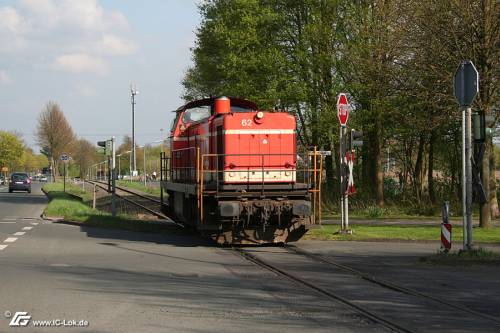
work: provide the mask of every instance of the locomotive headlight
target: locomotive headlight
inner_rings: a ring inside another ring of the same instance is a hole
[[[261,111],[259,111],[258,113],[257,111],[256,118],[260,120],[261,119],[264,117],[264,113]]]

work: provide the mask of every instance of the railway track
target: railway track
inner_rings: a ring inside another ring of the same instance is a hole
[[[241,248],[231,248],[245,259],[257,265],[278,275],[301,285],[321,295],[344,304],[369,319],[394,332],[415,333],[416,331],[407,328],[400,324],[386,318],[364,307],[358,305],[344,297],[316,285],[296,275],[279,268],[257,257]]]
[[[286,252],[295,255],[299,255],[319,263],[328,265],[379,287],[407,295],[453,309],[461,313],[487,320],[493,323],[500,324],[500,318],[478,312],[460,305],[438,298],[398,284],[391,281],[384,280],[335,261],[324,256],[306,251],[293,245],[286,245],[284,248]],[[256,256],[243,248],[230,248],[246,260],[260,267],[301,285],[323,296],[344,304],[374,322],[379,324],[385,328],[395,332],[401,332],[412,333],[417,331],[407,327],[403,324],[394,321],[383,316],[376,312],[359,305],[340,295],[332,291],[321,287],[297,275],[276,266],[271,263]],[[150,214],[163,219],[168,219],[165,215],[158,211],[160,206],[160,201],[156,199],[116,185],[116,195],[125,201],[142,209]],[[87,181],[90,183],[95,184],[101,188],[107,190],[107,183],[95,181]]]
[[[115,195],[119,198],[132,205],[139,208],[152,215],[162,219],[168,219],[167,216],[160,212],[161,201],[150,196],[141,194],[126,188],[119,186],[115,186],[116,190]],[[104,190],[108,191],[107,182],[95,181],[91,181],[87,180],[88,183],[93,184]]]
[[[430,313],[440,308],[445,308],[452,312],[456,318],[467,318],[474,321],[489,321],[495,328],[500,322],[500,318],[478,312],[460,305],[418,291],[398,284],[393,282],[387,281],[365,273],[351,267],[336,262],[328,258],[303,250],[292,245],[286,245],[284,248],[287,254],[299,255],[315,262],[335,268],[343,273],[347,273],[371,284],[378,290],[388,290],[412,297],[417,303],[426,304],[425,309]],[[281,268],[276,265],[253,254],[248,250],[241,248],[232,248],[238,255],[262,268],[270,271],[282,277],[297,283],[306,288],[326,297],[344,304],[375,322],[392,331],[401,332],[415,332],[426,331],[421,327],[415,328],[415,326],[409,327],[404,319],[395,318],[386,316],[381,314],[380,310],[374,311],[364,306],[358,305],[361,303],[352,301],[348,298],[341,296],[342,292],[331,291],[331,288],[326,289],[312,282],[311,279],[306,279],[286,269]]]
[[[378,278],[360,271],[351,267],[336,262],[328,258],[300,249],[293,245],[287,245],[285,248],[291,253],[301,255],[320,263],[327,264],[359,278],[379,286],[385,288],[409,295],[418,297],[438,304],[443,305],[468,314],[500,324],[500,318],[495,317],[490,315],[478,312],[465,307],[433,296],[428,294],[417,291],[417,290],[400,285],[393,282]]]

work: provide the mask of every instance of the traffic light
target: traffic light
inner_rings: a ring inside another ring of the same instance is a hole
[[[111,150],[112,140],[107,140],[105,141],[99,141],[98,140],[97,145],[104,148],[104,153],[106,156],[110,156],[111,154]]]
[[[97,144],[99,147],[103,147],[103,152],[106,156],[106,141],[98,141]]]
[[[363,146],[363,142],[362,137],[363,134],[362,131],[358,131],[353,129],[351,129],[350,134],[350,149],[353,150],[354,148]]]
[[[486,137],[490,137],[494,135],[495,129],[491,127],[495,121],[495,115],[486,115],[481,112],[476,112],[472,114],[472,129],[475,143],[481,143],[485,141]]]

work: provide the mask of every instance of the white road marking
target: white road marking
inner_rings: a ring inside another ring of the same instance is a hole
[[[5,238],[4,243],[11,243],[15,242],[18,238],[14,237],[10,237],[6,239]]]
[[[23,227],[22,230],[30,230],[34,227]]]
[[[32,222],[31,224],[35,226],[38,225],[38,222]]]
[[[8,245],[0,245],[0,251],[5,249],[5,247],[6,249]]]
[[[48,266],[55,267],[71,267],[71,265],[63,263],[54,263],[56,264],[51,264]]]
[[[13,234],[15,235],[13,236],[22,236],[27,232],[17,232]]]
[[[0,222],[0,224],[14,224],[17,222]]]

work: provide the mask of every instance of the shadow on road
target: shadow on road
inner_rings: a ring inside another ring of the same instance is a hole
[[[203,238],[191,230],[186,230],[172,224],[165,223],[165,225],[157,224],[156,223],[154,231],[144,232],[123,230],[100,228],[102,227],[80,226],[80,231],[86,233],[87,237],[103,239],[104,240],[117,240],[135,242],[147,242],[183,247],[195,247],[199,246],[210,247],[216,247],[215,243],[208,239]],[[114,242],[102,242],[106,245],[112,245]]]

